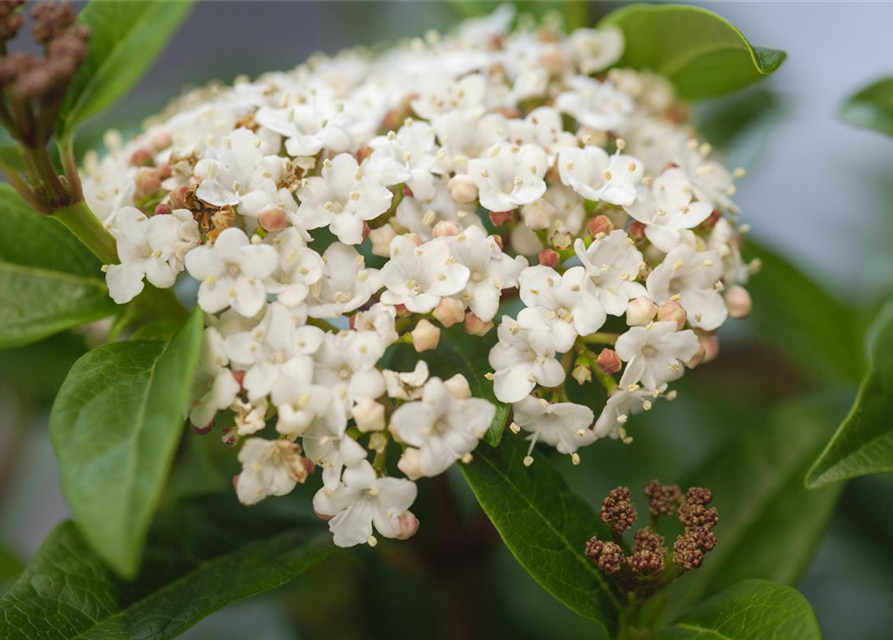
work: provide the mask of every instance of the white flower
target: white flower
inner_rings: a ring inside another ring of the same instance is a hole
[[[710,203],[715,207],[737,213],[738,209],[731,198],[735,191],[732,174],[720,163],[709,158],[710,145],[698,145],[696,140],[689,140],[684,144],[680,144],[681,148],[677,155],[677,162],[681,171],[685,173],[691,181],[693,193],[698,200]]]
[[[423,122],[410,122],[401,127],[397,133],[391,132],[387,135],[378,137],[368,143],[374,151],[364,167],[365,173],[385,186],[404,184],[410,188],[414,197],[424,200],[434,197],[435,178],[432,173],[436,160],[436,152],[434,131],[430,124]]]
[[[550,167],[554,162],[561,148],[577,146],[576,138],[570,131],[565,131],[560,113],[554,108],[545,106],[534,109],[523,119],[512,119],[507,121],[509,140],[518,146],[528,143],[532,143],[541,147],[545,150]]]
[[[279,253],[279,268],[267,281],[267,292],[276,294],[277,301],[289,307],[294,307],[304,302],[310,291],[310,287],[320,281],[323,275],[324,267],[323,259],[314,251],[307,246],[305,236],[295,227],[289,227],[276,235],[271,242]]]
[[[688,245],[680,244],[667,255],[662,263],[656,267],[648,277],[646,283],[649,295],[656,303],[660,304],[676,299],[688,314],[688,321],[691,326],[709,331],[715,330],[725,322],[728,312],[722,296],[716,285],[723,276],[723,263],[717,254],[711,251],[697,252]]]
[[[589,75],[599,72],[617,62],[622,57],[625,41],[622,30],[616,27],[609,27],[601,29],[580,28],[573,31],[567,39],[565,49],[582,74]]]
[[[621,431],[627,423],[629,416],[652,408],[653,401],[661,395],[668,385],[664,384],[655,389],[642,388],[638,385],[618,386],[608,399],[594,427],[594,433],[598,438],[607,437],[615,438],[624,437]]]
[[[544,150],[537,145],[527,144],[520,147],[513,145],[498,143],[489,148],[484,157],[471,160],[468,164],[468,173],[478,187],[481,206],[491,211],[501,212],[513,210],[518,207],[535,201],[542,197],[546,188],[543,178],[549,165]]]
[[[381,301],[392,305],[403,304],[411,311],[417,313],[428,313],[438,305],[442,297],[454,295],[464,289],[469,277],[469,269],[463,265],[457,264],[451,253],[449,244],[443,239],[436,239],[418,246],[405,236],[399,236],[393,239],[390,246],[390,259],[383,268],[381,273],[386,289],[381,295]]]
[[[466,284],[460,295],[462,300],[478,318],[486,322],[492,320],[496,315],[502,290],[518,286],[518,276],[527,265],[526,259],[521,256],[511,257],[504,253],[494,239],[487,234],[482,227],[470,227],[460,234],[448,239],[453,255],[458,263],[468,268],[470,274]]]
[[[482,226],[480,218],[477,214],[465,211],[460,211],[453,200],[445,183],[438,180],[435,185],[433,198],[423,201],[413,197],[404,197],[396,209],[396,221],[409,232],[418,235],[424,242],[433,239],[433,228],[440,221],[454,222],[462,229],[472,226]],[[468,208],[474,208],[473,204]]]
[[[474,450],[492,422],[496,408],[493,404],[486,400],[478,398],[456,399],[440,378],[432,378],[425,384],[421,400],[404,404],[395,411],[391,418],[390,429],[400,440],[418,450],[418,470],[420,475],[432,477],[442,473],[457,460]]]
[[[220,139],[220,145],[208,150],[206,154],[195,166],[194,173],[201,180],[195,196],[208,203],[218,207],[238,205],[244,195],[259,187],[266,181],[271,180],[275,183],[285,161],[276,155],[279,147],[279,136],[267,131],[267,137],[259,136],[246,128],[239,128]]]
[[[324,516],[334,516],[329,522],[330,531],[334,534],[334,543],[342,548],[368,543],[374,544],[373,527],[384,537],[395,538],[400,534],[399,518],[413,503],[417,494],[416,484],[408,480],[388,477],[378,478],[371,464],[365,461],[345,470],[342,482],[334,490],[324,487],[314,496],[313,503],[315,512]]]
[[[441,147],[437,155],[439,172],[444,173],[454,172],[461,174],[467,172],[468,161],[481,155],[494,144],[507,141],[508,121],[504,116],[498,113],[489,113],[482,116],[475,112],[453,111],[440,116],[432,123]]]
[[[707,240],[707,248],[717,254],[723,260],[723,273],[724,283],[728,286],[736,284],[746,284],[749,278],[750,272],[749,266],[743,262],[739,247],[739,238],[736,234],[730,222],[724,218],[720,218],[712,230]]]
[[[329,388],[334,397],[346,403],[354,403],[364,398],[377,398],[385,392],[385,383],[382,374],[375,366],[385,351],[385,346],[380,336],[372,331],[349,331],[327,334],[320,348],[315,355],[314,381]]]
[[[635,281],[644,263],[642,255],[629,240],[625,232],[621,230],[616,230],[603,238],[594,240],[587,249],[581,238],[577,239],[574,246],[577,255],[598,292],[599,299],[608,314],[619,316],[624,314],[629,301],[646,293],[645,286]]]
[[[255,119],[259,124],[285,137],[286,152],[293,156],[314,156],[324,148],[331,152],[338,153],[348,151],[351,145],[351,138],[345,127],[347,123],[345,117],[335,104],[322,104],[318,102],[301,104],[279,109],[263,107],[256,112]]]
[[[336,404],[332,399],[328,389],[320,385],[308,384],[305,376],[303,379],[289,376],[285,376],[278,379],[272,388],[272,399],[277,409],[278,420],[276,428],[279,433],[290,437],[303,435],[313,421],[325,415]]]
[[[433,76],[425,79],[426,86],[417,98],[412,101],[411,105],[416,114],[425,119],[432,120],[443,114],[473,110],[481,108],[485,97],[486,89],[486,80],[482,74],[470,74],[458,80],[452,80],[443,77]]]
[[[423,360],[419,360],[412,372],[400,372],[388,370],[383,371],[386,384],[387,393],[390,398],[405,400],[416,400],[422,397],[422,389],[429,376],[429,371],[427,363]]]
[[[148,218],[135,207],[124,207],[113,216],[113,225],[110,230],[116,241],[117,251],[121,264],[109,265],[106,270],[106,279],[111,297],[119,304],[126,304],[144,289],[143,277],[158,288],[167,288],[173,285],[178,273],[183,270],[183,257],[188,250],[197,245],[200,239],[197,225],[189,211],[180,209],[169,215],[158,215]]]
[[[206,312],[215,313],[231,307],[243,316],[252,317],[263,308],[266,296],[263,282],[278,266],[278,254],[272,246],[260,244],[252,245],[244,232],[232,226],[221,233],[212,247],[199,246],[186,253],[185,264],[190,275],[201,282],[198,294],[198,304]]]
[[[588,77],[578,76],[570,80],[571,91],[560,94],[554,103],[557,109],[572,116],[580,125],[601,131],[616,131],[624,129],[629,115],[634,108],[630,97],[620,92],[609,82],[602,82]]]
[[[588,200],[603,201],[617,205],[625,206],[634,203],[637,194],[636,187],[643,175],[644,167],[638,159],[624,154],[614,154],[610,156],[601,147],[587,146],[583,148],[563,148],[560,152],[558,160],[559,172],[562,183],[573,188],[576,192]]]
[[[531,450],[536,442],[543,442],[557,448],[560,453],[572,454],[582,447],[587,446],[596,440],[596,436],[591,428],[594,418],[594,412],[589,408],[578,404],[567,402],[553,404],[543,399],[530,395],[521,401],[513,404],[513,422],[531,434]]]
[[[279,378],[285,375],[308,383],[312,375],[313,362],[310,356],[318,350],[324,338],[322,330],[312,326],[296,327],[294,318],[288,309],[279,303],[270,303],[262,321],[252,330],[230,336],[225,341],[227,354],[230,360],[245,371],[243,385],[252,401],[268,395]]]
[[[498,329],[499,342],[489,352],[489,365],[494,368],[494,393],[501,402],[518,402],[528,395],[537,384],[547,387],[553,387],[563,383],[565,376],[564,369],[555,357],[555,348],[551,339],[542,339],[520,327],[517,321],[505,315]]]
[[[670,168],[655,179],[651,188],[641,190],[636,201],[624,208],[633,218],[645,224],[645,234],[654,246],[664,252],[670,252],[680,243],[682,230],[694,228],[708,218],[714,209],[709,203],[692,201],[693,193],[691,182],[683,171],[677,168]]]
[[[355,310],[365,304],[382,286],[382,278],[378,269],[366,269],[364,258],[351,246],[333,242],[323,254],[324,269],[323,276],[318,285],[318,292],[314,289],[310,301],[309,316],[316,318],[335,318]]]
[[[632,327],[618,338],[615,347],[616,352],[627,365],[619,383],[621,387],[627,387],[639,382],[648,389],[655,389],[664,383],[679,379],[684,373],[683,363],[691,359],[699,350],[699,341],[692,330],[677,331],[676,321],[664,321],[650,324],[644,327]]]
[[[232,404],[240,390],[240,385],[233,375],[232,371],[227,367],[229,360],[225,352],[224,339],[216,328],[208,328],[204,330],[201,360],[194,385],[195,395],[201,394],[192,407],[189,414],[190,422],[199,429],[204,429],[210,425],[218,411],[226,409]]]
[[[344,406],[339,402],[332,402],[322,414],[315,417],[303,433],[302,441],[308,457],[323,470],[322,474],[324,487],[334,489],[340,483],[342,472],[345,466],[353,466],[366,459],[367,452],[359,443],[346,433],[347,418]]]
[[[357,312],[352,318],[352,328],[357,331],[370,330],[376,332],[382,340],[385,345],[389,346],[397,340],[399,336],[396,330],[396,309],[392,306],[381,303],[375,303],[367,311]]]
[[[573,267],[561,275],[552,268],[540,265],[526,268],[520,275],[520,297],[527,307],[518,314],[518,323],[527,330],[541,332],[551,336],[557,351],[563,353],[571,349],[577,336],[585,336],[595,332],[605,323],[606,315],[595,288],[583,267]]]
[[[325,161],[320,176],[307,178],[304,185],[297,194],[301,203],[295,217],[308,229],[315,229],[326,226],[345,244],[359,244],[363,238],[363,222],[377,217],[389,209],[393,194],[372,177],[364,176],[354,157],[348,154],[340,154],[332,160]]]
[[[302,456],[300,446],[287,440],[267,440],[260,438],[249,438],[244,443],[239,453],[238,458],[242,465],[242,472],[238,475],[237,494],[241,503],[252,506],[269,496],[282,496],[291,492],[298,483],[303,483],[308,475],[306,461]]]

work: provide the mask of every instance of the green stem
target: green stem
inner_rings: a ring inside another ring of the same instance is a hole
[[[615,344],[619,335],[615,333],[609,333],[599,332],[588,335],[582,338],[583,342],[590,344],[606,344],[611,345]]]

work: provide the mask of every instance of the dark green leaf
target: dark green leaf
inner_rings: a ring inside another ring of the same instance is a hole
[[[813,489],[834,482],[868,474],[893,471],[893,300],[883,308],[874,322],[870,331],[871,357],[870,367],[860,387],[853,407],[807,475],[807,485]]]
[[[610,629],[614,628],[621,605],[618,597],[595,566],[584,554],[585,542],[597,531],[603,531],[603,526],[592,507],[570,490],[560,474],[541,455],[530,468],[522,465],[527,449],[526,442],[520,436],[508,435],[497,448],[478,447],[471,464],[462,466],[462,472],[482,507],[519,563],[539,584],[557,599],[580,615],[603,624]]]
[[[61,141],[69,138],[77,125],[110,106],[127,92],[143,75],[189,13],[193,4],[187,0],[171,2],[155,1],[108,0],[90,2],[77,17],[80,24],[88,25],[91,33],[89,54],[73,80],[57,119],[57,136]]]
[[[19,576],[24,569],[24,565],[18,555],[2,541],[0,541],[0,592],[2,592],[5,586]]]
[[[716,548],[708,554],[702,567],[681,579],[675,586],[679,600],[676,606],[696,601],[707,594],[714,593],[746,578],[761,578],[794,585],[807,566],[824,531],[839,494],[838,487],[816,492],[806,490],[802,482],[803,474],[841,415],[845,405],[842,399],[828,398],[819,401],[799,402],[786,405],[763,424],[754,424],[729,441],[721,451],[711,456],[705,467],[689,477],[686,486],[704,486],[712,491],[720,519],[715,531],[718,542]]]
[[[5,230],[0,236],[0,348],[19,346],[34,342],[51,335],[113,314],[117,307],[110,298],[97,260],[58,222],[31,210],[9,185],[0,185],[0,208]]]
[[[893,137],[893,78],[884,78],[865,87],[849,97],[842,107],[840,114],[842,119],[851,124],[880,132]]]
[[[806,599],[794,589],[762,580],[745,580],[704,601],[667,629],[657,635],[657,640],[820,640],[821,633],[813,611]]]
[[[137,571],[141,547],[164,486],[181,433],[201,345],[202,315],[197,310],[171,343],[136,341],[109,344],[89,352],[74,365],[59,393],[50,416],[51,433],[59,461],[62,487],[75,519],[89,542],[121,575],[132,577]]]
[[[745,249],[746,255],[758,258],[762,264],[760,271],[749,280],[748,288],[754,300],[753,309],[750,319],[761,336],[765,336],[807,376],[820,383],[826,383],[828,379],[852,382],[859,380],[862,370],[860,319],[852,309],[831,296],[795,267],[771,250],[748,240]]]
[[[634,4],[611,13],[599,22],[600,27],[617,26],[625,33],[626,45],[623,56],[618,65],[651,71],[667,77],[675,86],[679,94],[686,99],[698,99],[719,96],[738,90],[774,72],[784,61],[786,55],[783,51],[752,46],[739,30],[726,20],[710,11],[691,6]]]
[[[334,551],[328,532],[261,506],[247,511],[232,498],[205,501],[160,514],[146,545],[144,568],[135,583],[119,580],[100,560],[72,521],[61,524],[51,533],[21,577],[0,599],[0,637],[9,640],[119,640],[145,639],[162,640],[176,637],[209,614],[235,602],[285,584]]]

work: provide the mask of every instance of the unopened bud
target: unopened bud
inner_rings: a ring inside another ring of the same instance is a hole
[[[373,149],[367,145],[360,148],[355,155],[358,164],[362,164],[365,160],[371,156],[373,152]]]
[[[571,374],[578,384],[582,385],[592,380],[592,372],[590,368],[581,365],[577,365],[572,370]]]
[[[708,363],[715,359],[719,352],[719,342],[717,336],[700,336],[699,341],[704,350],[704,356],[703,363]]]
[[[504,250],[504,242],[501,235],[497,234],[491,234],[489,237],[494,241],[499,248],[500,250]]]
[[[419,453],[418,449],[407,447],[404,451],[397,465],[398,469],[409,479],[414,481],[421,477],[421,466]]]
[[[135,180],[137,196],[145,196],[153,194],[161,188],[161,180],[157,169],[149,167],[143,167],[138,170]]]
[[[451,197],[458,204],[469,204],[475,202],[478,197],[478,189],[471,177],[465,174],[461,174],[453,177],[447,182],[447,187]]]
[[[169,199],[172,210],[181,209],[186,209],[186,201],[189,190],[189,187],[185,186],[180,186],[170,192]]]
[[[690,369],[694,369],[703,362],[705,355],[705,350],[703,346],[699,342],[699,349],[691,359],[685,362],[685,366]]]
[[[657,317],[658,321],[675,321],[679,330],[682,330],[685,325],[687,319],[687,315],[685,310],[678,302],[670,301],[660,305],[657,311]]]
[[[541,199],[523,206],[521,210],[522,219],[527,227],[533,230],[541,230],[549,228],[556,211],[554,206],[545,199]]]
[[[551,249],[546,249],[539,253],[539,264],[548,267],[554,268],[560,263],[560,254]]]
[[[361,242],[364,242],[369,236],[371,232],[371,228],[368,222],[364,221],[363,223],[362,234],[362,238]]]
[[[434,238],[447,237],[451,237],[459,235],[461,231],[458,225],[454,221],[441,220],[436,223],[432,232]]]
[[[569,248],[573,241],[573,237],[571,233],[567,231],[555,231],[550,238],[551,245],[556,249],[560,250],[565,250]]]
[[[152,154],[148,150],[140,148],[134,151],[130,159],[130,164],[137,167],[150,167],[154,165],[154,159]]]
[[[747,290],[738,285],[733,285],[727,289],[724,295],[730,318],[743,318],[750,314],[752,306],[751,296]]]
[[[658,311],[657,305],[647,296],[640,296],[630,302],[627,308],[626,315],[626,321],[629,326],[646,326],[653,320]]]
[[[170,131],[165,127],[153,127],[148,133],[147,139],[151,147],[157,152],[164,150],[171,146],[172,142],[172,137]]]
[[[380,403],[370,398],[362,398],[353,408],[351,413],[359,430],[365,433],[367,432],[380,431],[385,428],[385,407]]]
[[[368,446],[369,449],[377,453],[383,453],[387,447],[388,441],[388,436],[381,432],[373,432],[369,439]]]
[[[464,326],[465,330],[468,334],[478,336],[480,337],[485,335],[492,329],[494,325],[492,321],[484,321],[471,312],[468,312],[465,317]]]
[[[270,232],[284,230],[288,224],[288,220],[287,213],[281,207],[271,204],[265,206],[259,211],[257,216],[258,222],[263,229]]]
[[[446,328],[463,321],[465,317],[465,305],[459,300],[455,298],[443,298],[433,312],[433,316]]]
[[[616,351],[605,347],[600,353],[597,359],[596,363],[604,373],[610,375],[619,371],[622,367],[622,362]]]
[[[445,385],[453,397],[457,400],[463,400],[471,397],[471,392],[469,384],[466,378],[461,374],[456,374],[444,382]]]
[[[608,217],[604,215],[599,215],[591,220],[588,225],[588,230],[593,239],[601,234],[608,235],[614,230],[614,225]]]
[[[236,428],[231,426],[232,427],[227,427],[222,431],[221,440],[226,447],[231,449],[235,447],[238,441],[238,436]]]
[[[390,244],[393,239],[397,235],[392,226],[388,222],[382,226],[376,229],[372,229],[369,236],[371,240],[372,246],[371,250],[374,255],[382,257],[388,257]]]
[[[638,221],[633,221],[630,225],[628,231],[628,235],[633,241],[638,242],[645,238],[645,225]]]
[[[421,319],[411,333],[413,346],[418,353],[430,350],[436,349],[439,342],[441,330],[426,319]]]
[[[514,217],[514,209],[509,211],[497,212],[489,211],[489,218],[492,224],[496,227],[500,227],[512,221]]]
[[[172,213],[172,208],[167,204],[163,203],[159,203],[154,210],[153,215],[168,215]]]
[[[398,516],[398,520],[399,530],[395,539],[404,540],[411,538],[418,530],[419,526],[419,522],[416,516],[409,511],[406,511]]]
[[[169,163],[165,162],[157,166],[159,172],[159,176],[162,181],[166,180],[172,176],[172,171]]]
[[[423,242],[422,238],[416,234],[412,233],[408,233],[403,235],[411,241],[417,246],[422,246]]]

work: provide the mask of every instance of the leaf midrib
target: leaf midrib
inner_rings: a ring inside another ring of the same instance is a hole
[[[720,640],[735,640],[734,638],[725,635],[714,629],[711,629],[688,623],[678,622],[671,626],[702,633],[707,633],[713,635]]]
[[[105,283],[100,279],[89,276],[78,275],[50,269],[19,264],[0,260],[0,272],[5,272],[29,276],[47,280],[54,280],[75,283],[92,287],[102,291],[105,287]]]

